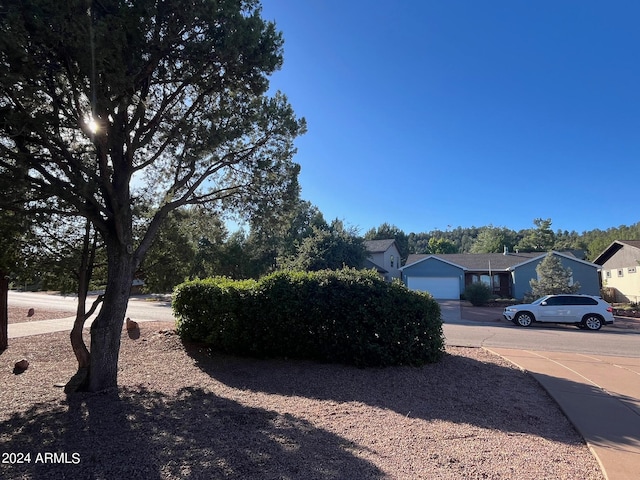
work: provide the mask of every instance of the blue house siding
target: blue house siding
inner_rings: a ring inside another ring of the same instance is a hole
[[[410,255],[409,263],[401,268],[403,282],[407,285],[409,277],[420,278],[456,278],[459,282],[459,291],[463,292],[465,288],[465,276],[468,283],[481,276],[500,275],[500,295],[521,299],[531,292],[530,280],[537,278],[536,266],[545,258],[546,253],[532,253],[498,254],[422,254]],[[555,256],[559,258],[564,268],[571,268],[573,281],[580,284],[579,293],[594,295],[600,295],[600,279],[598,269],[598,265],[575,258],[571,255],[560,252],[552,252]],[[443,282],[443,286],[447,283],[451,286],[451,281]]]
[[[527,263],[516,268],[512,273],[512,278],[513,282],[512,287],[512,296],[517,299],[523,299],[526,293],[531,292],[530,281],[533,278],[537,278],[536,266],[538,265],[539,261],[535,261]]]
[[[600,295],[599,276],[596,266],[577,261],[558,255],[564,268],[571,268],[573,276],[573,281],[580,283],[580,289],[578,293],[593,295]],[[538,260],[529,262],[516,267],[512,275],[513,285],[513,298],[522,299],[526,294],[531,292],[530,280],[537,278],[536,266],[544,259],[544,256]]]
[[[592,266],[578,262],[573,261],[561,257],[561,260],[564,267],[572,269],[573,278],[574,282],[580,283],[580,288],[579,293],[598,296],[600,293],[600,283],[598,270]]]
[[[402,269],[402,279],[406,286],[408,277],[458,277],[460,284],[460,292],[463,292],[465,288],[464,279],[464,269],[440,260],[436,258],[428,258],[412,265],[406,266]]]

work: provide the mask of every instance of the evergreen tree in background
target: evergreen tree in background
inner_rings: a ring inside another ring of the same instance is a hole
[[[281,268],[292,270],[313,271],[328,269],[335,270],[346,267],[355,268],[361,268],[367,255],[363,239],[359,237],[354,229],[346,228],[342,221],[336,219],[328,226],[324,228],[316,226],[312,227],[313,232],[302,240],[295,254],[279,259],[278,263]]]
[[[578,282],[572,283],[572,270],[563,266],[559,257],[549,252],[536,268],[538,279],[534,279],[530,280],[530,285],[532,289],[532,293],[535,298],[539,298],[546,295],[573,293],[579,292],[580,286]]]
[[[536,218],[533,222],[537,229],[531,229],[517,245],[514,247],[520,251],[529,252],[534,252],[538,251],[543,252],[549,252],[554,248],[555,242],[555,235],[551,228],[552,222],[550,218],[546,219]]]

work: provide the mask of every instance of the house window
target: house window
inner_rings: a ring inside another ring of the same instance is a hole
[[[628,270],[628,273],[636,273],[636,267],[630,267],[626,270]]]
[[[394,257],[392,254],[390,257],[391,266],[393,269],[394,265]]]
[[[606,271],[605,274],[606,278],[611,278],[611,271]]]
[[[478,283],[480,282],[488,286],[492,285],[491,284],[490,276],[486,275],[480,275],[474,274],[472,277],[472,282],[474,283]]]
[[[472,283],[476,283],[480,282],[486,285],[495,289],[500,289],[500,276],[496,274],[491,276],[487,275],[481,275],[473,274],[472,277]]]
[[[623,269],[618,269],[618,277],[623,277]]]

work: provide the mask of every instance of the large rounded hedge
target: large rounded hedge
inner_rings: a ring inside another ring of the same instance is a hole
[[[417,365],[439,361],[444,351],[440,306],[428,294],[410,291],[403,284],[383,282],[375,272],[346,269],[339,271],[297,272],[278,272],[257,280],[236,281],[219,277],[183,283],[176,288],[172,307],[177,320],[177,331],[183,340],[208,343],[216,351],[246,356],[299,358],[366,366]]]

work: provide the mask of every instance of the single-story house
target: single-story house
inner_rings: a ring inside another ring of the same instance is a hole
[[[530,280],[537,278],[536,266],[546,257],[547,253],[538,252],[524,253],[508,253],[505,249],[505,253],[474,254],[413,254],[409,256],[405,265],[400,268],[403,280],[407,287],[414,290],[427,291],[437,299],[459,299],[467,285],[476,282],[483,282],[492,287],[494,294],[504,298],[523,299],[525,295],[531,291]],[[570,253],[550,252],[559,258],[564,268],[570,268],[572,272],[572,281],[580,284],[580,293],[600,296],[599,265],[577,258]]]
[[[602,284],[605,290],[609,292],[607,296],[614,302],[640,302],[640,240],[616,240],[609,245],[593,262],[601,266]]]
[[[368,255],[364,267],[368,269],[375,268],[383,279],[390,281],[395,278],[400,279],[401,277],[400,272],[401,260],[398,248],[394,239],[384,239],[380,240],[369,240],[364,242]]]

